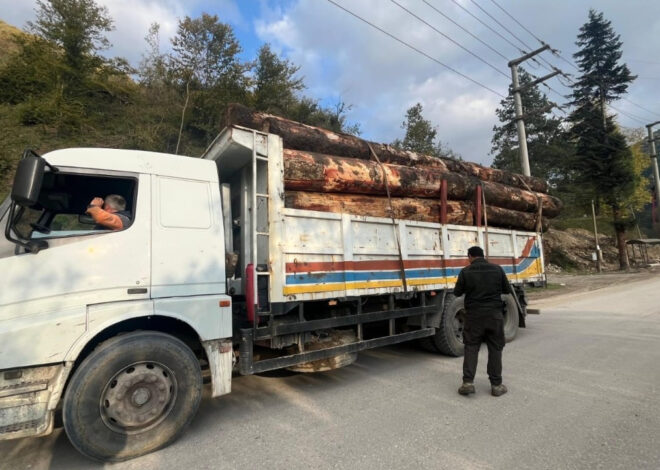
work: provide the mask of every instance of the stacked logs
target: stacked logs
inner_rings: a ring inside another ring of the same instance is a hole
[[[466,162],[420,154],[299,123],[234,104],[229,107],[227,125],[238,125],[281,136],[284,144],[284,168],[285,206],[292,208],[433,222],[442,222],[464,225],[481,225],[486,217],[488,225],[509,228],[529,230],[547,229],[548,219],[558,215],[562,207],[561,201],[547,194],[547,184],[542,180]],[[485,198],[486,210],[481,210],[478,206]],[[483,199],[477,197],[481,192]]]

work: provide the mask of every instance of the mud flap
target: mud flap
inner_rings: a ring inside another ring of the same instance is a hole
[[[202,343],[207,356],[211,373],[212,383],[212,397],[220,396],[231,392],[231,384],[233,364],[233,347],[231,339],[219,339],[217,340],[203,341]]]

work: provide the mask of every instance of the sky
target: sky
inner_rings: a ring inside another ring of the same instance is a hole
[[[390,142],[403,136],[402,124],[407,109],[418,102],[423,105],[425,117],[436,126],[439,140],[467,160],[490,165],[493,157],[490,153],[493,126],[498,124],[495,112],[511,81],[507,61],[541,46],[540,39],[560,51],[562,59],[544,51],[539,65],[530,61],[528,71],[539,76],[547,74],[549,65],[553,65],[574,76],[579,72],[571,65],[579,28],[587,21],[589,8],[603,12],[623,41],[623,59],[638,78],[630,87],[626,99],[616,102],[611,112],[617,114],[620,126],[635,128],[660,120],[660,9],[660,2],[652,0],[333,0],[291,0],[96,0],[106,7],[116,27],[108,36],[113,45],[105,55],[124,57],[137,66],[146,48],[144,38],[151,23],[161,24],[161,50],[167,50],[179,19],[210,13],[232,26],[243,48],[242,57],[251,61],[262,44],[269,43],[273,49],[299,66],[306,85],[305,94],[330,106],[341,101],[351,106],[348,121],[360,123],[363,138],[379,142]],[[0,0],[0,19],[20,28],[34,18],[35,0]],[[553,89],[542,87],[550,99],[561,104],[569,90],[565,87],[566,79],[553,78],[546,83]],[[344,11],[341,6],[417,49],[413,50]]]

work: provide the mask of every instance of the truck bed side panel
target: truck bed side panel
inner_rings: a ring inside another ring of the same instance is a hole
[[[272,301],[308,300],[382,294],[415,290],[435,290],[454,287],[459,270],[467,264],[466,250],[471,246],[488,244],[488,258],[503,267],[511,282],[518,283],[541,280],[543,271],[540,259],[541,238],[537,234],[507,230],[436,224],[431,223],[377,218],[290,209],[284,209],[283,236],[280,245],[285,262],[282,271],[273,273],[271,297]]]

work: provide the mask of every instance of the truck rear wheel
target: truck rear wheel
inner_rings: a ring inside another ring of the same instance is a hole
[[[441,316],[440,325],[436,330],[435,335],[422,339],[422,345],[425,349],[455,357],[463,356],[463,343],[462,336],[465,314],[463,303],[463,297],[456,298],[453,294],[447,294],[445,298],[444,308]]]
[[[436,334],[422,340],[422,345],[425,349],[455,357],[463,356],[464,348],[462,335],[465,318],[464,300],[463,296],[456,298],[453,294],[448,294],[445,299],[445,307],[441,319],[439,328],[436,329]],[[516,337],[519,325],[519,316],[517,306],[515,300],[511,294],[502,297],[506,307],[504,314],[504,329],[505,341],[510,342]]]
[[[512,341],[517,335],[519,324],[519,314],[517,305],[511,293],[503,297],[506,307],[504,314],[504,331],[505,341],[508,342]]]
[[[188,346],[178,339],[166,334],[157,332],[133,332],[110,339],[100,345],[82,362],[72,377],[65,394],[63,406],[63,419],[66,432],[72,444],[83,454],[94,459],[104,461],[120,461],[136,457],[167,446],[177,438],[196,414],[201,398],[202,379],[199,362]]]

